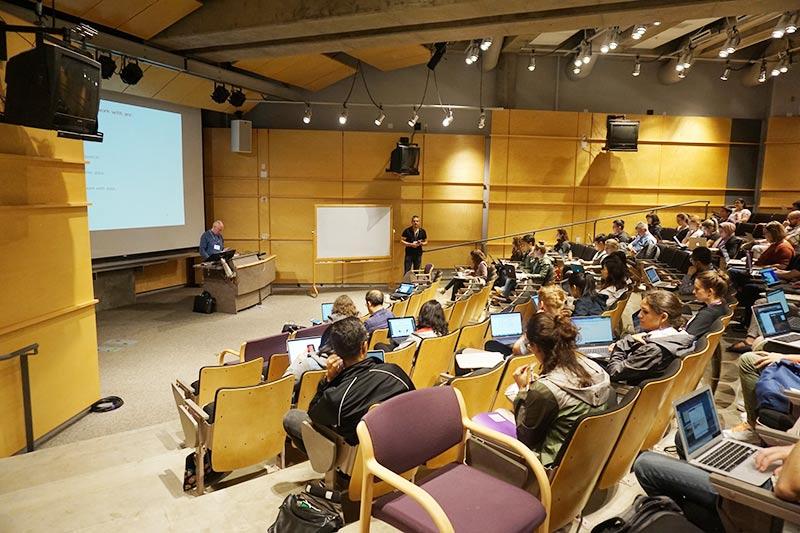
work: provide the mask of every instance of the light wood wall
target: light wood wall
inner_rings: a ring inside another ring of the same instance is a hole
[[[523,110],[493,111],[491,136],[490,177],[489,235],[502,235],[540,227],[564,224],[667,204],[696,200],[710,200],[712,210],[725,201],[725,193],[752,193],[752,189],[727,189],[728,159],[731,142],[731,119],[710,117],[627,116],[640,122],[638,153],[602,152],[606,131],[606,114]],[[703,216],[705,207],[698,203],[695,207],[665,210],[659,214],[665,226],[674,226],[674,214],[682,210]],[[586,242],[592,237],[592,223],[568,228],[571,238]],[[627,231],[632,232],[636,222],[644,219],[644,213],[624,217]],[[493,252],[509,253],[508,241],[495,241],[488,249]],[[537,239],[553,242],[555,231],[537,233]],[[609,232],[611,222],[598,222],[598,232]]]
[[[226,245],[241,250],[259,250],[277,255],[277,281],[285,283],[308,283],[312,276],[312,236],[315,204],[369,203],[392,205],[396,240],[394,264],[384,263],[317,265],[317,280],[324,283],[384,283],[401,277],[403,250],[398,244],[400,235],[414,214],[419,214],[429,235],[429,248],[481,238],[483,181],[485,153],[483,136],[422,134],[415,137],[421,148],[420,175],[401,178],[385,172],[389,156],[401,133],[382,133],[256,129],[252,154],[238,154],[230,152],[230,129],[204,129],[204,162],[207,223],[219,218],[224,221]],[[424,261],[442,265],[466,262],[469,245],[459,248],[426,254]]]
[[[771,117],[768,122],[759,206],[764,210],[781,211],[789,207],[792,203],[800,198],[800,117]]]
[[[40,343],[40,353],[29,359],[34,435],[37,439],[82,411],[99,398],[99,377],[93,289],[92,282],[83,146],[80,141],[61,139],[53,132],[0,124],[0,225],[3,229],[7,249],[0,273],[0,285],[5,291],[4,305],[0,307],[0,354],[5,354],[33,343]],[[3,415],[0,419],[0,458],[24,448],[25,438],[19,360],[0,361],[0,403],[3,407]]]

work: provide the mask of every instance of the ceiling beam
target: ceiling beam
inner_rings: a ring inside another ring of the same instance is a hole
[[[764,15],[755,17],[742,24],[737,24],[741,41],[740,45],[737,49],[742,50],[747,47],[762,41],[766,38],[771,38],[771,33],[775,26],[776,20],[782,14],[778,13]],[[696,43],[696,50],[700,50],[695,54],[699,57],[714,57],[718,56],[719,49],[725,42],[727,38],[727,32],[723,31],[712,35],[700,42]]]
[[[646,42],[650,39],[668,30],[673,28],[682,22],[681,20],[662,21],[660,25],[656,26],[652,25],[653,24],[648,25],[647,30],[642,38],[637,40],[632,38],[633,26],[620,29],[621,41],[619,44],[619,49],[627,49],[637,44]]]
[[[507,53],[520,53],[523,49],[528,50],[535,47],[530,43],[542,34],[538,33],[532,34],[510,36],[506,38],[502,52]]]

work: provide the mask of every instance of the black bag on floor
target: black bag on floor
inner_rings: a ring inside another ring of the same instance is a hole
[[[209,314],[213,313],[215,309],[215,300],[208,291],[204,291],[199,295],[194,298],[193,311],[198,313],[202,313]]]
[[[679,506],[670,498],[663,496],[654,497],[638,496],[630,509],[621,516],[605,520],[592,529],[592,533],[673,533],[677,532],[686,533],[702,533],[702,530],[693,525],[683,514]]]
[[[344,521],[339,510],[335,504],[323,498],[316,497],[307,493],[289,494],[280,506],[278,515],[275,522],[268,529],[268,533],[325,533],[337,531],[344,526]]]

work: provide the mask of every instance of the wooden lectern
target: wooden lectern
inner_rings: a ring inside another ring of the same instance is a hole
[[[256,253],[249,253],[235,256],[226,262],[234,277],[229,277],[220,261],[212,262],[206,262],[195,265],[195,269],[201,269],[203,273],[203,289],[209,292],[216,300],[216,310],[220,312],[235,314],[240,311],[258,304],[271,293],[270,284],[276,279],[275,255],[261,257]]]

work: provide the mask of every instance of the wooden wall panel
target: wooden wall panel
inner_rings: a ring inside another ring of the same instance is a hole
[[[800,117],[771,117],[768,122],[760,196],[760,207],[773,211],[787,209],[792,203],[800,198],[800,189],[798,177],[800,173]]]
[[[165,288],[185,285],[187,282],[186,262],[182,260],[174,260],[158,264],[145,266],[139,271],[135,271],[135,290],[136,294]],[[226,241],[227,247],[231,245]]]
[[[236,197],[214,197],[214,214],[216,219],[222,220],[225,226],[224,231],[224,236],[226,240],[226,246],[229,246],[227,240],[236,240],[259,239],[259,208],[257,196],[240,198]]]
[[[342,132],[334,131],[269,130],[269,177],[276,177],[314,178],[340,180],[342,176]]]

